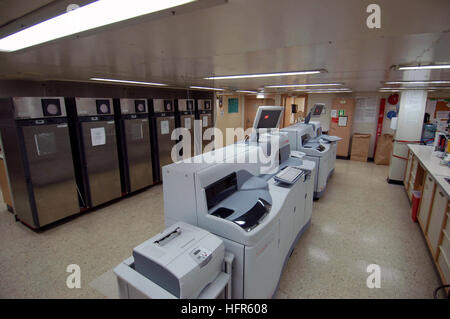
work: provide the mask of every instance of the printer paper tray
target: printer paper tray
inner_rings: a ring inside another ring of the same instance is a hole
[[[118,279],[120,296],[121,299],[141,298],[156,299],[178,299],[178,298],[139,273],[134,270],[134,261],[133,257],[130,257],[116,267],[114,271]],[[215,299],[223,292],[226,286],[230,281],[231,275],[223,272],[221,272],[212,283],[203,290],[198,297],[198,299]]]

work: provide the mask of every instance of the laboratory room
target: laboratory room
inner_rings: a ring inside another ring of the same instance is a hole
[[[173,315],[220,316],[243,314],[274,316],[288,299],[338,299],[336,304],[367,299],[430,299],[441,305],[450,296],[450,0],[153,0],[0,0],[0,299],[97,299],[99,304],[110,299],[171,299],[147,302]]]

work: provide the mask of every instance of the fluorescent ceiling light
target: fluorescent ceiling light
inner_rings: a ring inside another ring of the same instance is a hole
[[[385,87],[383,88],[378,89],[381,90],[427,90],[431,89],[436,90],[442,89],[440,90],[446,90],[450,89],[450,87]]]
[[[344,85],[341,83],[314,83],[312,84],[297,84],[279,85],[275,85],[265,86],[265,88],[281,88],[298,87],[304,87],[323,86],[335,86]]]
[[[191,89],[197,89],[208,90],[221,91],[225,91],[225,89],[221,88],[204,87],[200,86],[190,86]]]
[[[241,93],[256,94],[258,93],[255,91],[240,90],[238,90],[235,92]]]
[[[90,78],[90,80],[98,81],[111,82],[121,83],[134,84],[141,85],[160,86],[167,86],[167,84],[158,83],[146,82],[138,81],[124,80],[114,79],[96,78]]]
[[[350,93],[354,91],[350,90],[347,90],[345,91],[308,91],[305,93],[312,94],[318,94],[335,93]]]
[[[388,81],[383,83],[386,84],[391,85],[394,84],[450,84],[450,81],[446,80],[428,80],[426,81]]]
[[[320,92],[329,91],[351,91],[351,89],[349,88],[317,88],[319,89],[314,89],[298,90],[293,90],[296,91],[306,91],[311,92],[316,91]]]
[[[326,72],[326,70],[309,70],[305,71],[301,71],[283,72],[270,73],[248,74],[231,75],[217,76],[207,77],[203,79],[211,80],[215,80],[236,79],[251,78],[268,77],[289,76],[299,75],[318,74],[324,72]]]
[[[413,70],[439,69],[450,69],[450,64],[438,65],[434,65],[434,64],[432,65],[427,65],[409,66],[400,66],[399,65],[398,70],[404,71]]]
[[[11,52],[75,34],[133,18],[145,15],[178,6],[196,1],[197,0],[168,0],[160,1],[138,0],[99,0],[60,15],[27,28],[4,38],[0,39],[0,51]]]

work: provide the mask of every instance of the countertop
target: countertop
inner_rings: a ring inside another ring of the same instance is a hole
[[[444,191],[449,198],[450,196],[450,184],[444,178],[450,178],[450,167],[440,164],[441,159],[433,154],[433,146],[418,145],[414,144],[409,144],[408,146],[411,151],[418,159],[424,169],[435,179],[438,184]]]

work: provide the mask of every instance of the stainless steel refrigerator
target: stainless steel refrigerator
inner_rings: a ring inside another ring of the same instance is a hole
[[[80,152],[81,174],[85,187],[85,195],[88,207],[94,207],[122,196],[117,144],[113,104],[112,99],[106,98],[75,98],[76,124],[76,132]]]
[[[193,157],[196,153],[194,143],[194,137],[195,115],[195,101],[192,99],[177,99],[178,107],[178,112],[177,112],[179,119],[179,126],[188,130],[189,132],[190,141],[186,144],[190,145],[190,150],[189,148],[181,147],[178,150],[178,156],[179,160],[186,158]],[[182,136],[179,141],[183,140]],[[183,145],[184,143],[180,144]]]
[[[143,188],[153,184],[151,134],[151,127],[149,119],[149,111],[146,99],[114,99],[116,120],[116,131],[118,138],[118,144],[120,157],[120,161],[122,184],[122,192],[129,193]]]
[[[205,146],[213,142],[214,138],[212,135],[212,140],[205,139],[204,132],[209,128],[214,127],[212,109],[212,100],[208,99],[198,99],[197,102],[197,119],[200,120],[201,126],[201,136],[202,140],[200,153],[204,153]]]
[[[172,149],[175,145],[176,141],[171,139],[171,135],[175,127],[175,118],[174,101],[171,99],[152,99],[152,116],[155,122],[155,127],[156,143],[158,151],[157,155],[158,166],[157,164],[158,181],[162,181],[162,167],[169,164],[173,163],[171,155]]]
[[[0,100],[0,128],[11,189],[16,217],[30,227],[36,229],[66,217],[80,212],[80,208],[77,190],[67,119],[66,107],[63,98],[53,97],[19,97]]]

